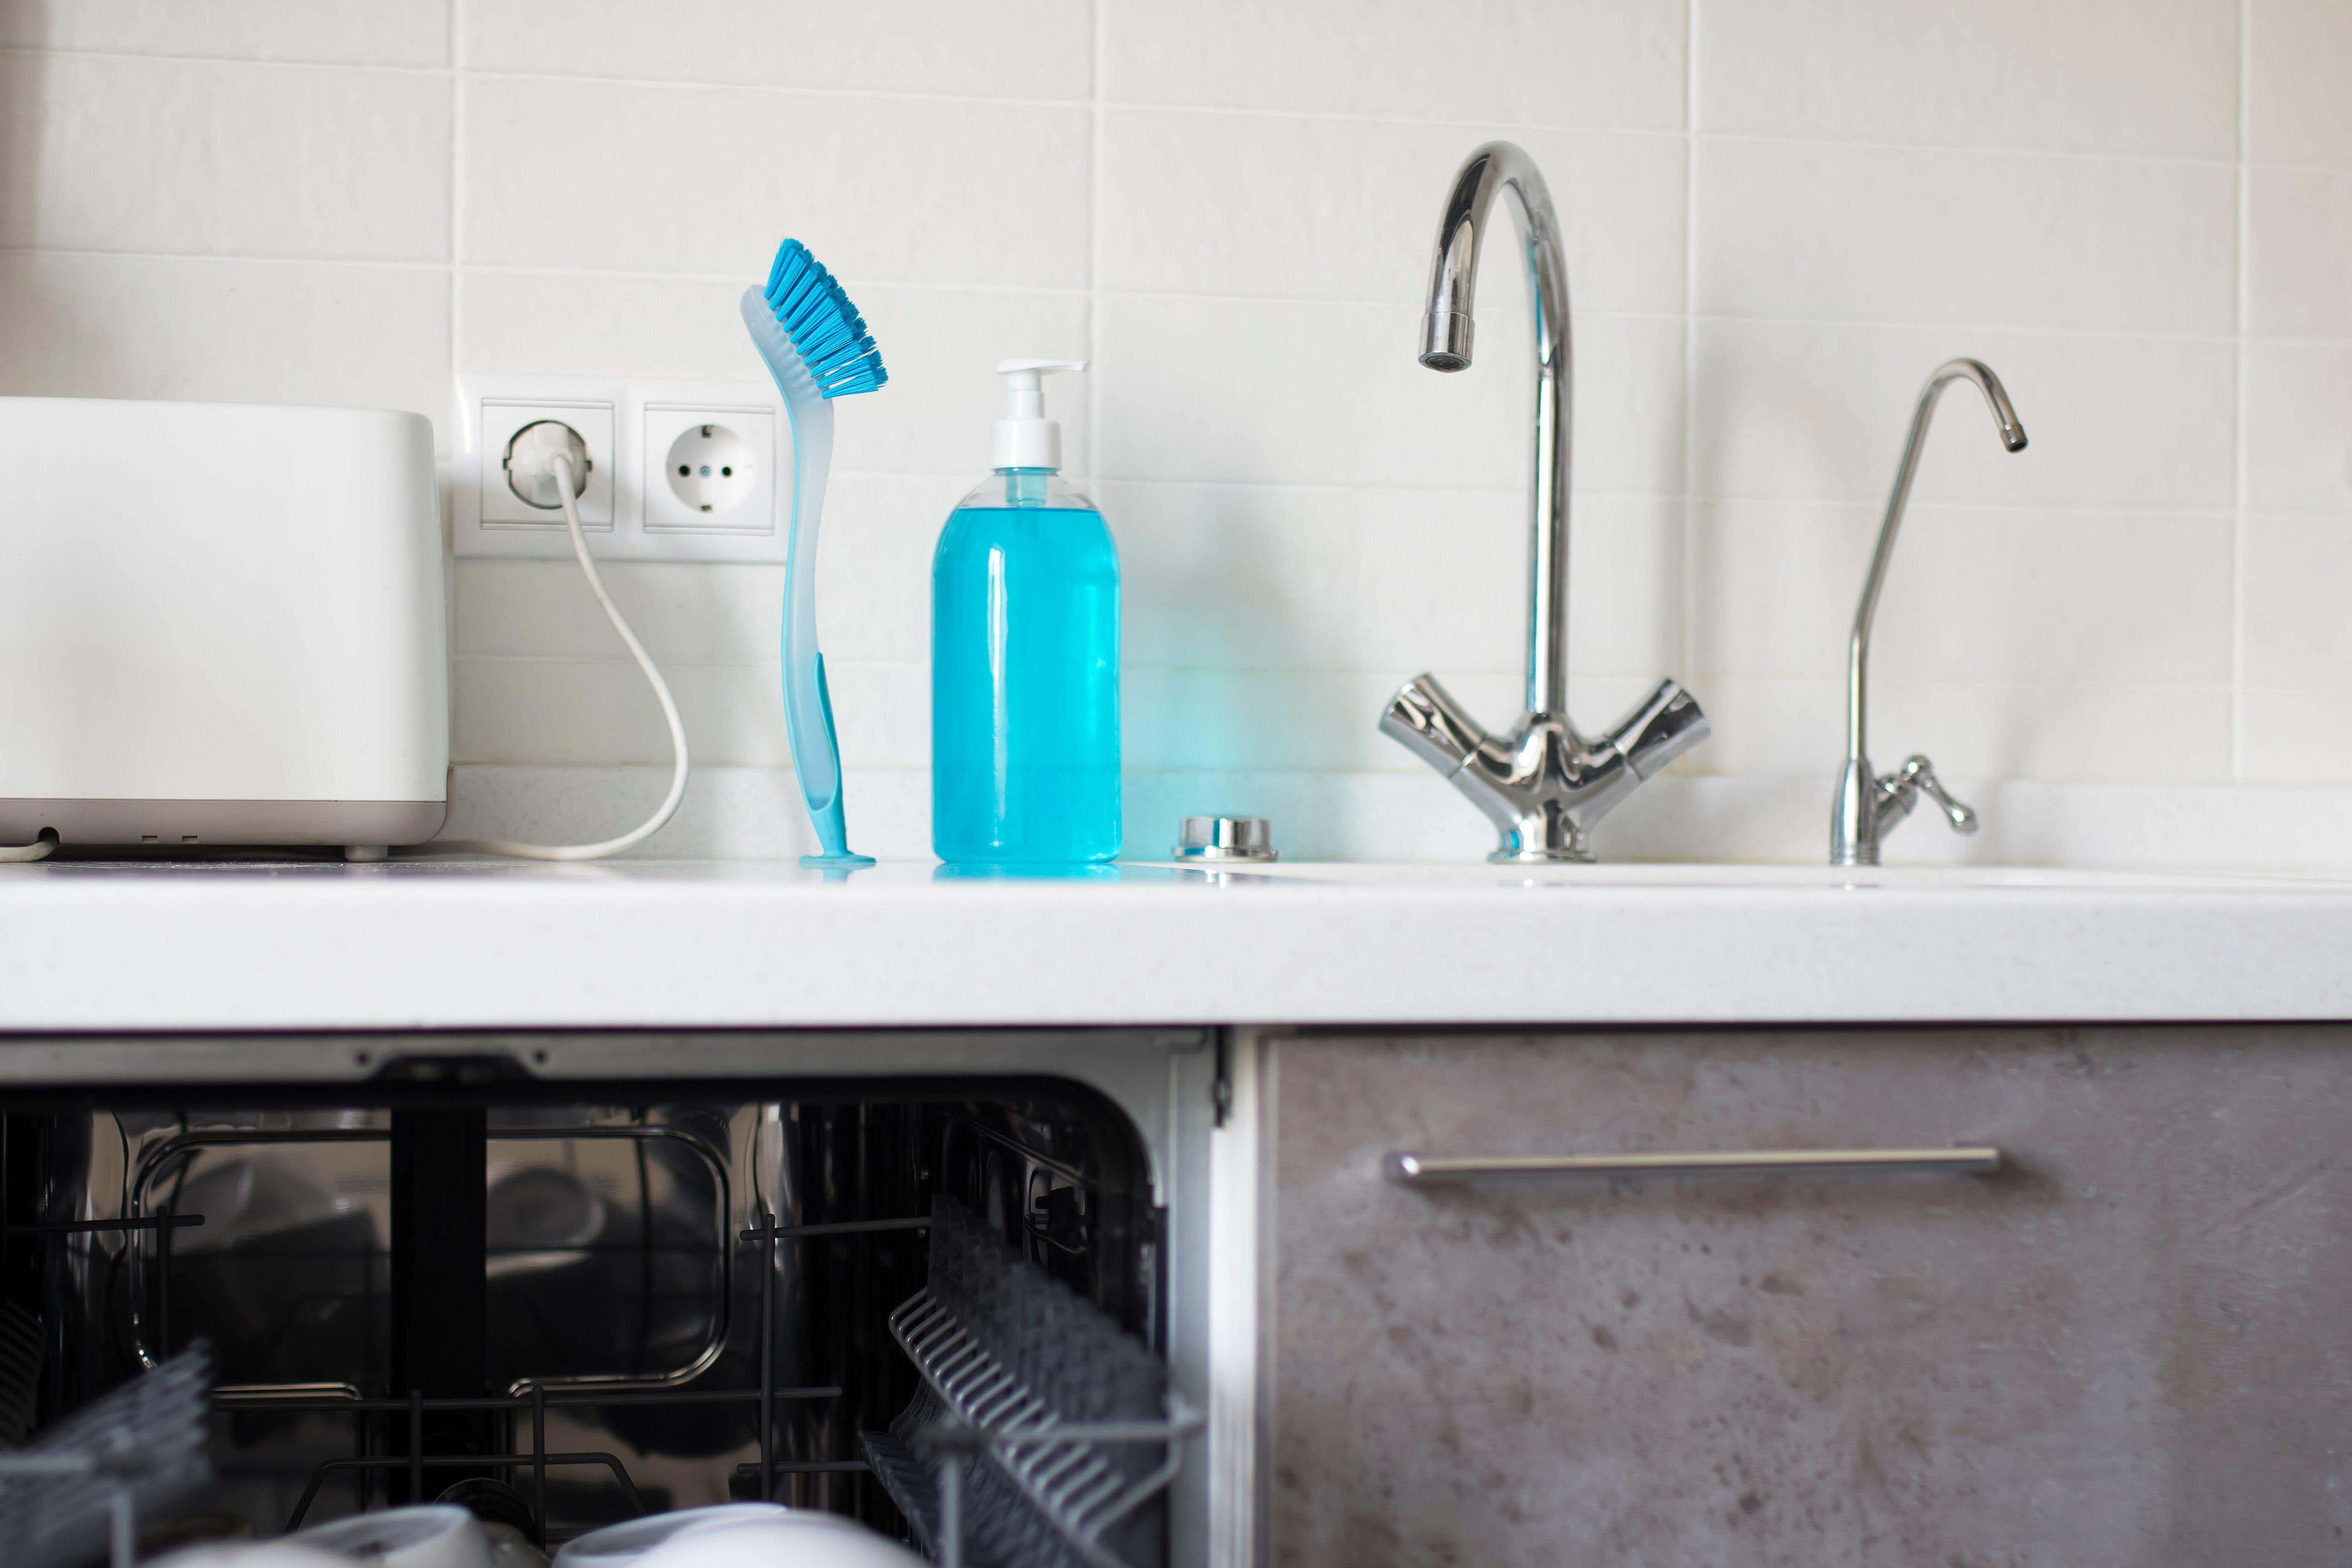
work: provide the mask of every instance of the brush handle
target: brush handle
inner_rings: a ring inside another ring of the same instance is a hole
[[[818,531],[829,468],[834,423],[830,405],[820,397],[787,398],[794,456],[793,505],[788,543],[782,656],[787,716],[796,769],[813,813],[837,798],[839,787],[837,748],[823,700],[815,619],[815,560]]]
[[[783,400],[793,437],[793,510],[787,543],[785,605],[782,654],[786,721],[794,767],[821,851],[803,863],[831,868],[871,864],[870,858],[855,855],[847,847],[838,744],[817,639],[815,614],[815,563],[817,542],[833,444],[834,413],[776,326],[758,289],[751,289],[741,299],[742,313]]]
[[[803,858],[803,864],[822,867],[872,864],[870,858],[855,855],[847,847],[837,736],[815,629],[815,563],[818,531],[830,462],[834,425],[831,404],[820,396],[785,399],[794,438],[794,500],[788,546],[782,658],[788,736],[803,793],[820,846],[820,854]]]
[[[872,858],[856,854],[847,848],[842,791],[839,786],[838,750],[828,685],[822,653],[814,654],[817,702],[827,756],[834,770],[835,786],[829,799],[820,806],[813,798],[807,804],[823,849],[820,854],[801,858],[803,867],[828,868],[867,866],[874,864]],[[791,710],[787,706],[788,732],[792,731]],[[794,740],[797,768],[798,742]]]

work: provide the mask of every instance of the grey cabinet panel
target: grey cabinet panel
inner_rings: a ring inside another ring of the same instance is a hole
[[[1267,1395],[1273,1556],[1283,1568],[1458,1563],[1485,1565],[1933,1564],[1936,1568],[2352,1563],[2352,1028],[1822,1031],[1279,1040],[1266,1056],[1273,1169]],[[1573,1184],[1540,1180],[1410,1191],[1382,1179],[1384,1154],[1647,1152],[1998,1144],[2008,1163],[1997,1176],[1731,1177]]]

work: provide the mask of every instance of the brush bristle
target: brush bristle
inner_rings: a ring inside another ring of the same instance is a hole
[[[779,248],[763,295],[821,395],[827,398],[877,390],[888,380],[881,356],[864,322],[840,285],[799,240],[786,239]]]

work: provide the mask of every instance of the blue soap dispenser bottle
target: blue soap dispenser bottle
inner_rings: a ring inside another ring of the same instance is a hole
[[[1112,860],[1121,844],[1118,679],[1118,566],[1113,540],[1095,503],[1060,478],[1060,426],[1045,416],[1044,377],[1055,372],[1085,369],[1084,362],[1024,359],[1003,361],[1004,416],[994,426],[994,468],[950,514],[934,554],[932,589],[932,803],[934,851],[945,862],[977,866],[1081,865]]]

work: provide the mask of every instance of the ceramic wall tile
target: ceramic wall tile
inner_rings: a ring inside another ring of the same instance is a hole
[[[1877,147],[1706,137],[1696,153],[1696,307],[1700,312],[1773,318],[1953,323],[1964,327],[2226,333],[2235,325],[2236,172],[2226,164]]]
[[[642,673],[626,658],[612,660],[461,656],[453,660],[454,761],[458,763],[551,763],[573,766],[668,763],[671,749],[662,714]],[[692,756],[705,765],[790,766],[778,666],[701,665],[675,659],[662,668],[684,721]],[[831,663],[827,670],[845,767],[927,767],[929,756],[928,675],[920,667]]]
[[[173,0],[7,0],[0,5],[0,47],[415,68],[446,67],[450,62],[449,0],[401,0],[392,5],[358,0],[204,0],[200,5]]]
[[[1512,673],[1524,668],[1528,528],[1526,497],[1515,491],[1108,482],[1097,488],[1119,543],[1125,582],[1124,654],[1131,664],[1194,669],[1323,669],[1377,673],[1395,683],[1419,671]],[[1572,507],[1570,636],[1572,669],[1612,674],[1666,673],[1680,658],[1681,505],[1672,499],[1584,495]]]
[[[1097,301],[1097,472],[1106,478],[1480,488],[1524,482],[1532,383],[1524,315],[1482,310],[1478,342],[1488,350],[1465,372],[1443,376],[1418,365],[1414,352],[1419,307],[1113,295]],[[1574,412],[1577,489],[1603,491],[1670,494],[1680,490],[1681,326],[1675,320],[1599,315],[1574,323],[1579,388]]]
[[[2352,12],[2336,0],[2248,0],[2248,155],[2265,161],[2352,167]]]
[[[1108,0],[1102,9],[1105,94],[1116,101],[1518,124],[1680,130],[1684,121],[1685,6],[1681,0],[1471,0],[1436,13],[1401,0],[1296,0],[1276,6],[1238,0],[1198,0],[1174,6],[1146,0]]]
[[[606,587],[649,653],[659,661],[746,665],[772,661],[780,646],[783,569],[780,566],[614,562],[599,567]],[[459,656],[596,661],[626,658],[616,635],[573,563],[568,560],[459,559],[453,565],[453,647]]]
[[[629,79],[1035,99],[1083,100],[1091,92],[1092,27],[1087,0],[1025,0],[1003,5],[973,5],[960,0],[898,0],[878,6],[843,5],[824,0],[671,0],[651,6],[635,0],[466,0],[466,63],[479,70]]]
[[[2250,331],[2261,336],[2309,337],[2352,340],[2352,166],[2343,170],[2256,168],[2250,171],[2249,243]]]
[[[450,244],[451,82],[428,73],[95,55],[23,53],[0,55],[0,246],[52,249],[384,260],[446,260]]]
[[[2352,514],[2352,344],[2255,342],[2246,344],[2245,416],[2248,505],[2256,510]]]
[[[2122,512],[1916,504],[1909,507],[1875,619],[1870,666],[1875,679],[2078,684],[2228,683],[2232,672],[2232,518],[2226,513]],[[1853,617],[1883,514],[1875,504],[1710,500],[1698,507],[1693,545],[1693,655],[1698,671],[1765,676],[1841,676]]]
[[[452,408],[446,272],[438,268],[141,256],[98,256],[0,252],[0,394],[377,406],[413,410],[435,419],[446,446]]]
[[[1873,762],[1885,770],[1916,752],[1929,754],[1947,777],[2083,783],[2213,784],[2231,778],[2231,690],[2227,686],[2041,685],[1873,679],[1869,721]],[[1822,820],[1826,826],[1831,787],[1843,754],[1844,683],[1835,677],[1739,678],[1710,679],[1700,690],[1715,730],[1710,742],[1689,759],[1698,772],[1716,773],[1803,773],[1822,780]]]
[[[2074,0],[2057,5],[2029,0],[1699,0],[1696,9],[1697,113],[1701,129],[1807,139],[2230,159],[2236,155],[2238,0]]]
[[[2283,689],[2251,686],[2242,693],[2242,782],[2257,784],[2329,785],[2339,789],[2352,779],[2352,701],[2342,689],[2324,689],[2302,687]]]
[[[2230,341],[2029,332],[1934,327],[1703,320],[1695,324],[1694,460],[1701,494],[1740,498],[1882,501],[1895,472],[1919,391],[1938,364],[1960,354],[1981,358],[2000,376],[2031,437],[2025,452],[2005,452],[1981,398],[1966,384],[1948,387],[1914,489],[1919,501],[2219,511],[2235,505],[2236,348]]]
[[[466,86],[464,260],[477,264],[761,279],[781,237],[797,237],[845,281],[1082,287],[1087,279],[1089,116],[1082,107],[479,76]]]
[[[1423,298],[1438,214],[1455,171],[1474,148],[1503,129],[1361,119],[1116,109],[1105,113],[1101,285],[1109,290],[1413,303]],[[1685,143],[1679,136],[1599,132],[1528,132],[1515,134],[1542,168],[1562,221],[1577,310],[1680,313],[1684,294]],[[1484,282],[1496,304],[1518,305],[1526,284],[1497,254]]]
[[[2327,695],[2352,714],[2352,614],[2347,614],[2347,595],[2352,595],[2352,517],[2254,513],[2244,521],[2243,672],[2249,686]]]

